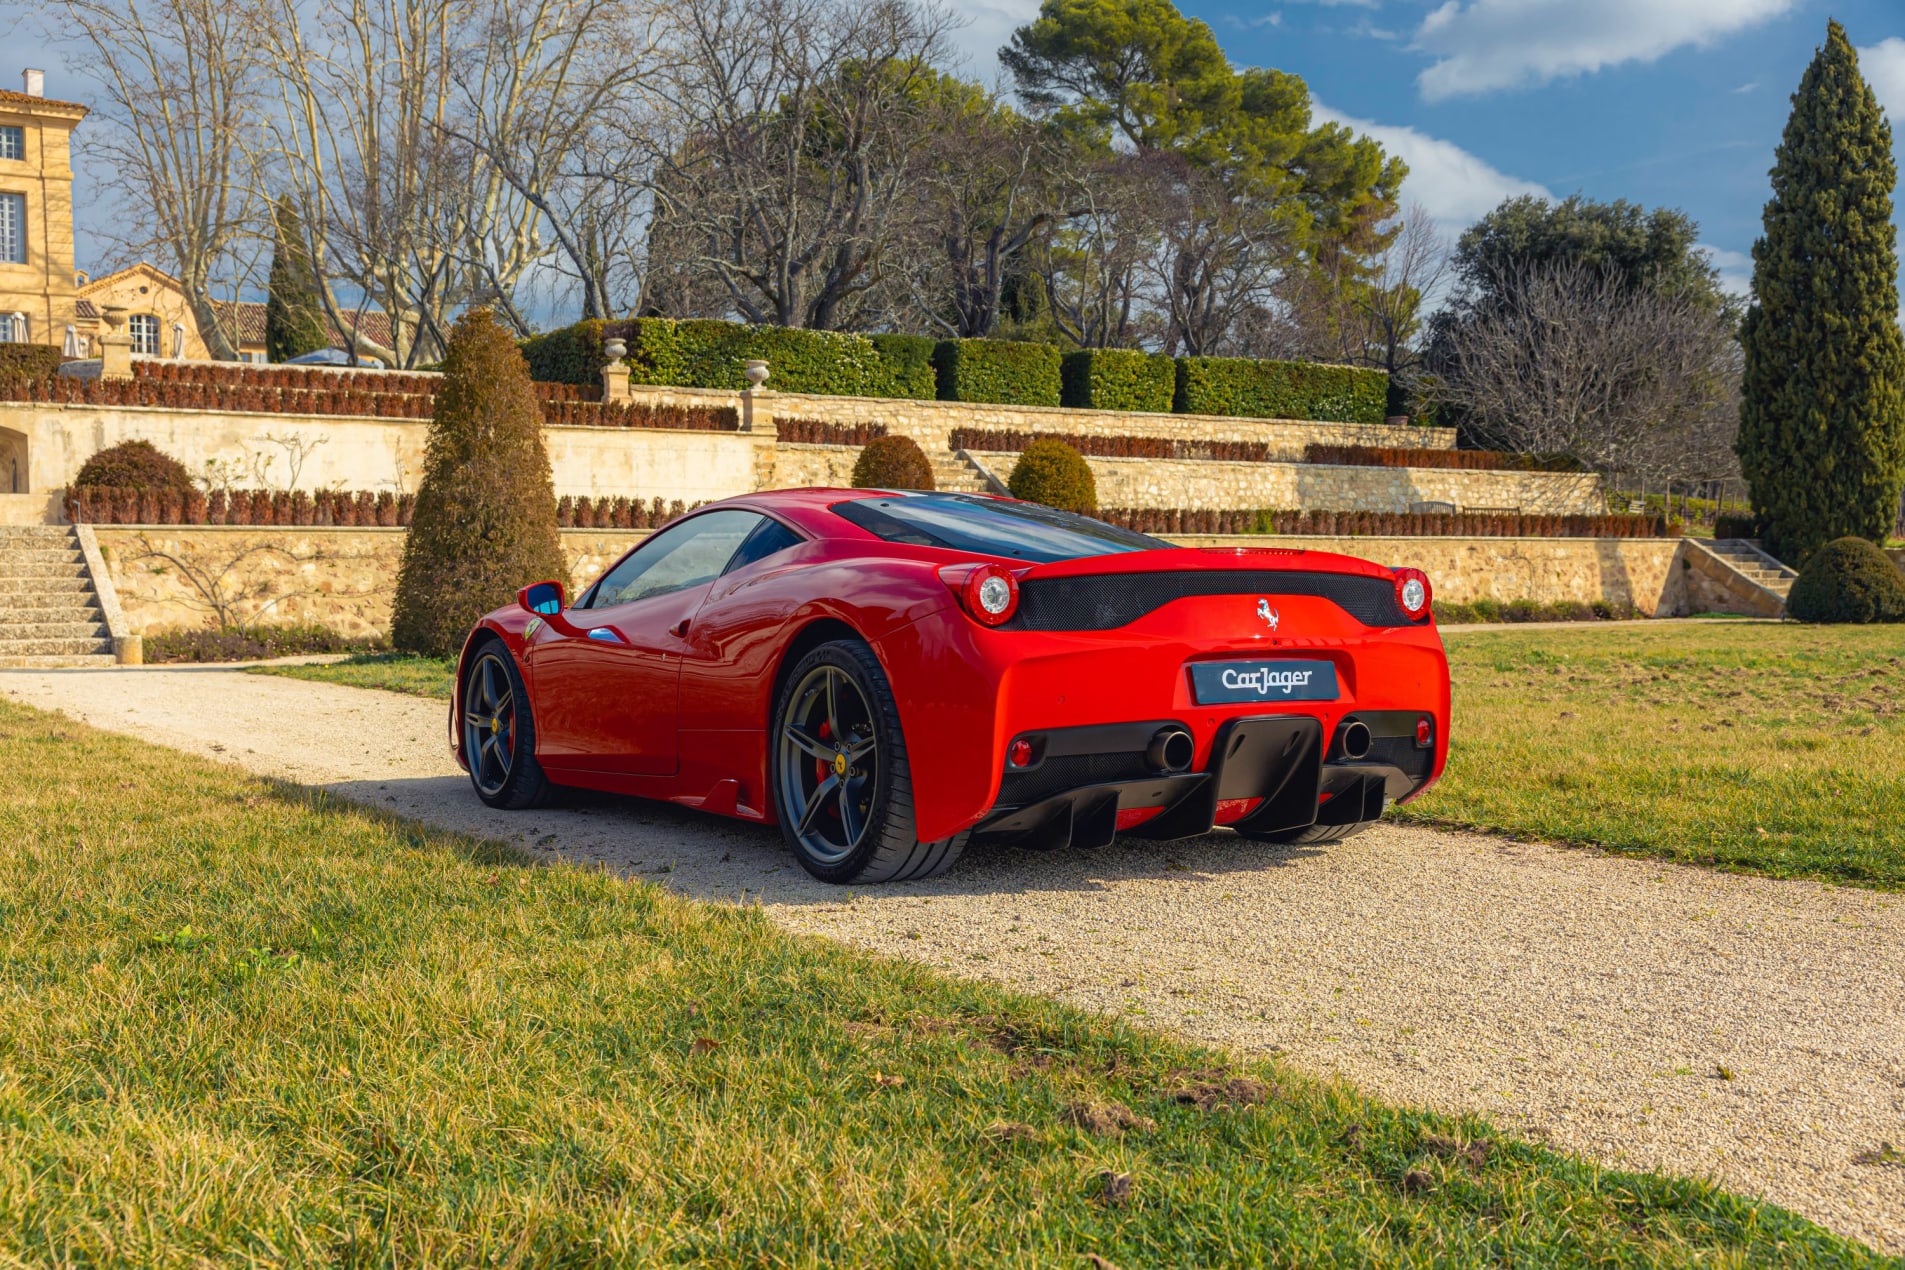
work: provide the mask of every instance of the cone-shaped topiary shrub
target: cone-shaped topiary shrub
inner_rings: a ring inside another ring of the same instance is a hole
[[[930,462],[916,442],[905,436],[892,435],[873,439],[863,448],[854,468],[851,480],[853,488],[935,490],[936,484]]]
[[[1095,514],[1097,507],[1095,480],[1088,464],[1076,449],[1061,441],[1044,438],[1029,443],[1015,465],[1008,481],[1008,488],[1015,498],[1082,514]]]
[[[190,475],[180,462],[159,450],[148,441],[135,440],[121,443],[95,453],[82,467],[72,483],[76,487],[107,487],[152,492],[172,492],[182,495],[192,492],[194,488]]]
[[[1806,562],[1788,597],[1787,613],[1800,621],[1823,623],[1905,622],[1905,574],[1871,541],[1857,537],[1841,537],[1820,547]]]
[[[391,642],[399,649],[440,657],[457,654],[475,620],[508,601],[521,586],[544,579],[567,580],[568,572],[559,534],[550,466],[543,439],[539,411],[526,365],[514,342],[486,309],[468,312],[455,326],[444,360],[444,377],[437,392],[422,483],[418,491],[395,596]]]

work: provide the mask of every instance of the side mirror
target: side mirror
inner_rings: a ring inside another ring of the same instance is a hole
[[[553,581],[545,581],[529,585],[518,592],[517,601],[520,607],[531,613],[546,617],[559,616],[565,607],[565,593],[562,583]]]

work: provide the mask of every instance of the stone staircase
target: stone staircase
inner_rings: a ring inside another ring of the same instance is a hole
[[[102,598],[95,586],[75,529],[69,526],[0,526],[0,667],[109,667],[115,664],[114,648]]]
[[[997,493],[963,451],[954,452],[941,449],[927,451],[933,470],[936,487],[939,491],[978,493]]]
[[[1754,541],[1746,539],[1718,539],[1707,542],[1689,538],[1688,564],[1699,577],[1695,594],[1690,597],[1697,609],[1746,613],[1757,616],[1776,617],[1784,616],[1786,599],[1798,574],[1765,552]]]

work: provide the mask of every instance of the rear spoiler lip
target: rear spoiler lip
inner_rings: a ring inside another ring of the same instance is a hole
[[[1392,568],[1358,557],[1303,548],[1266,545],[1262,547],[1211,548],[1177,547],[1089,556],[1035,565],[1018,574],[1022,581],[1078,577],[1167,572],[1194,572],[1253,569],[1269,572],[1305,572],[1392,579]]]

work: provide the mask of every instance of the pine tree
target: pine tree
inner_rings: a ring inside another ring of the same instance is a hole
[[[542,422],[526,364],[514,341],[487,310],[478,309],[458,320],[448,346],[427,445],[425,472],[417,496],[395,596],[392,641],[397,648],[432,656],[454,656],[479,616],[508,602],[520,587],[545,578],[566,581],[568,574],[557,522],[551,470],[542,435]]]
[[[1848,534],[1883,541],[1905,485],[1905,343],[1901,340],[1892,195],[1896,177],[1890,128],[1859,71],[1855,51],[1836,20],[1793,96],[1793,110],[1772,170],[1773,196],[1764,211],[1765,235],[1754,246],[1754,294],[1741,334],[1745,357],[1741,429],[1737,447],[1756,509],[1766,521],[1768,546],[1784,559],[1800,564],[1821,544]]]
[[[313,269],[297,209],[288,196],[280,199],[273,210],[274,248],[269,275],[265,335],[267,360],[276,363],[329,347],[331,343],[317,294]]]

